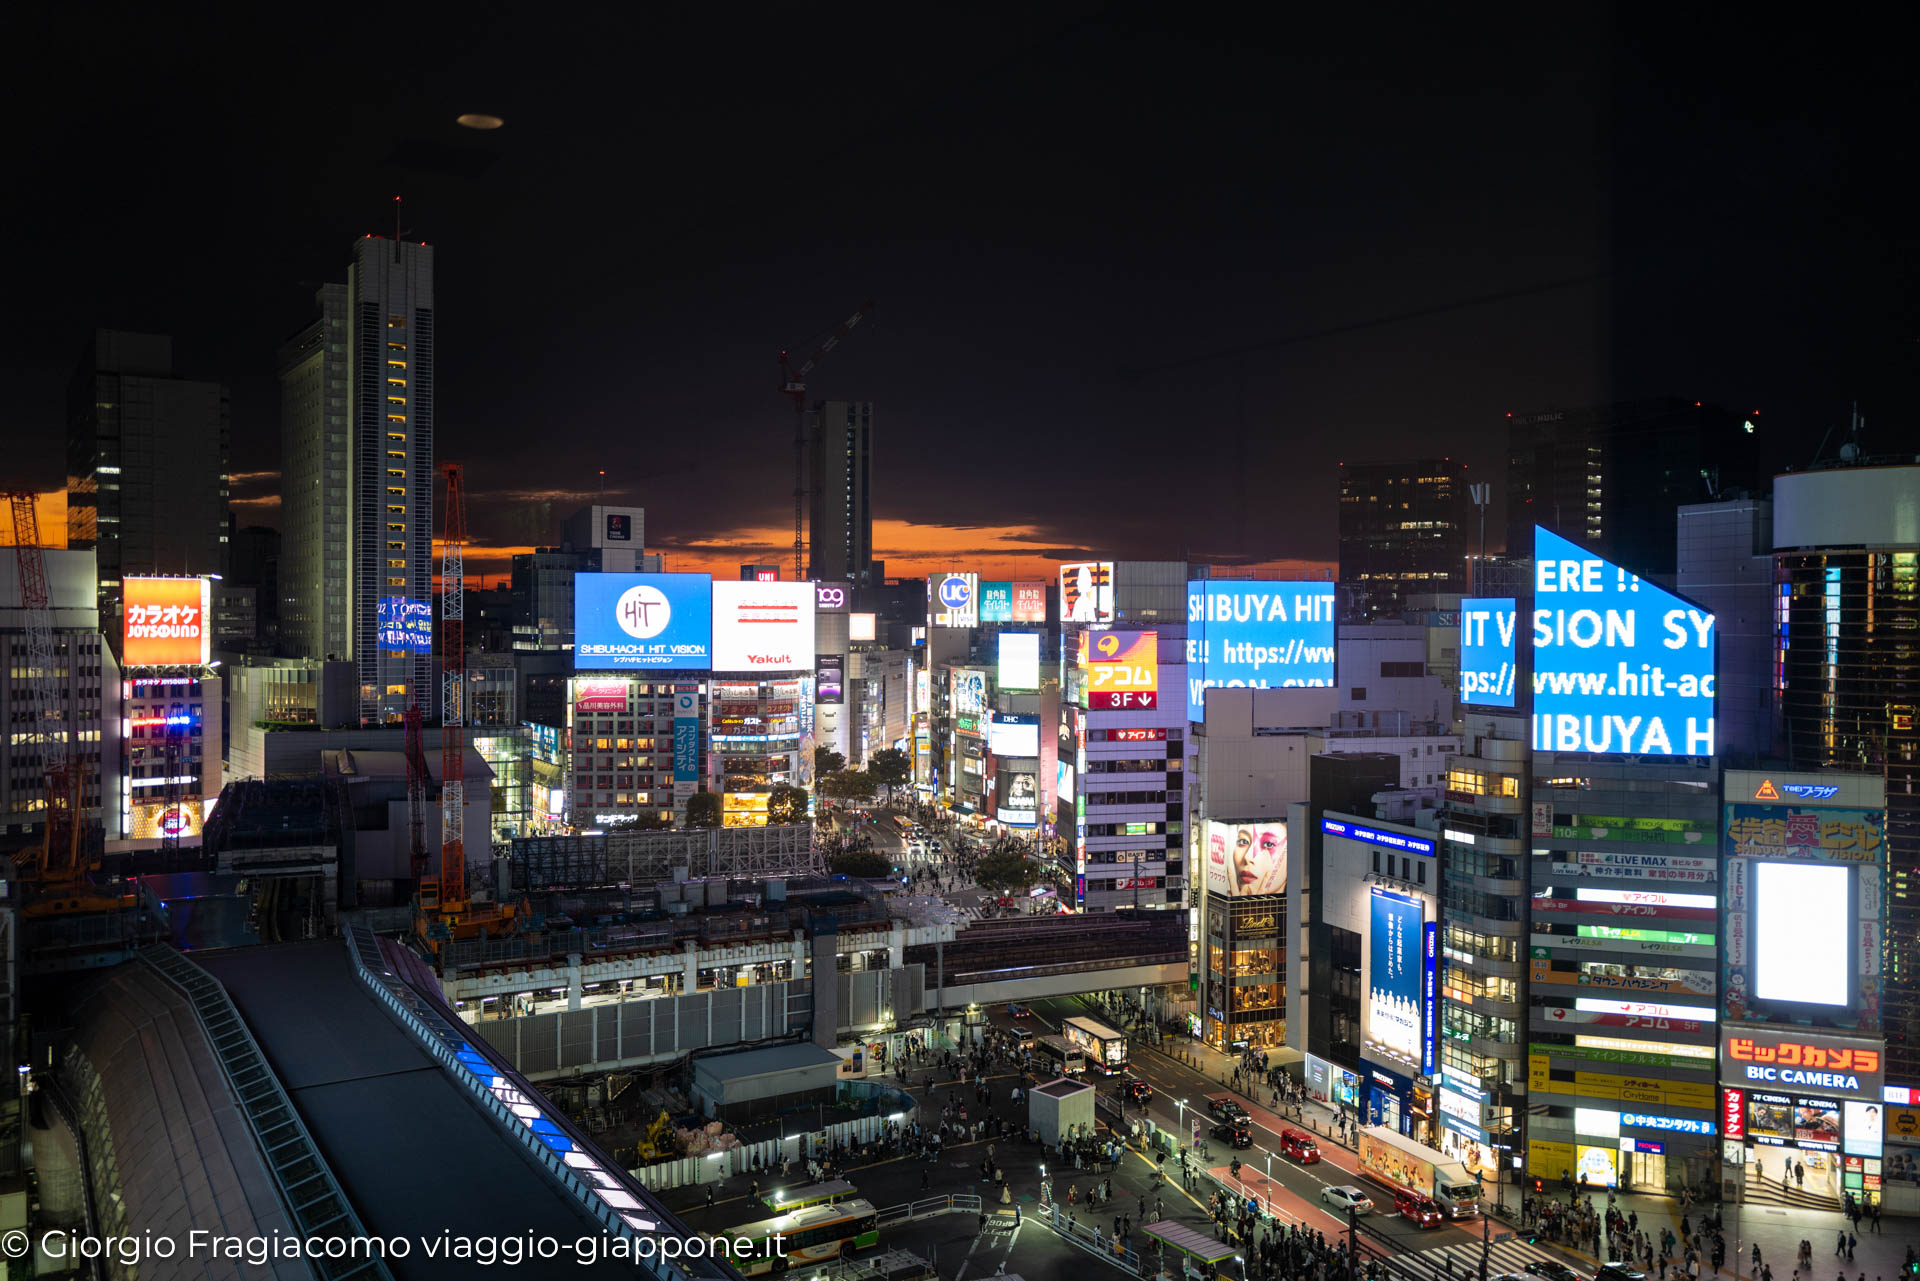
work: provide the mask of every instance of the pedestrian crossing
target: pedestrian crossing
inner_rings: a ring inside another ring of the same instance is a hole
[[[1395,1270],[1413,1261],[1416,1272],[1443,1280],[1450,1276],[1462,1281],[1479,1281],[1483,1244],[1478,1238],[1472,1241],[1398,1253],[1394,1258]],[[1508,1274],[1527,1276],[1527,1265],[1545,1261],[1567,1265],[1569,1261],[1543,1244],[1528,1244],[1524,1239],[1515,1237],[1503,1241],[1495,1240],[1485,1245],[1488,1279]]]

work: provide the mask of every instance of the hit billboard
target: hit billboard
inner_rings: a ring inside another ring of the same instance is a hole
[[[1223,687],[1329,687],[1334,684],[1336,659],[1335,584],[1323,581],[1205,580],[1189,581],[1187,657],[1188,718],[1196,723],[1204,720],[1204,689]]]
[[[713,634],[713,669],[728,672],[777,671],[813,671],[815,660],[815,586],[809,582],[743,582],[717,581],[712,584]]]
[[[1714,616],[1566,539],[1535,526],[1535,604],[1532,621],[1533,749],[1600,754],[1707,756],[1714,754],[1715,676]]]
[[[588,670],[636,667],[671,670],[700,670],[712,667],[712,634],[711,579],[705,574],[582,573],[575,575],[575,668]]]
[[[1462,704],[1508,708],[1515,706],[1517,606],[1514,598],[1472,598],[1460,602],[1459,697]]]

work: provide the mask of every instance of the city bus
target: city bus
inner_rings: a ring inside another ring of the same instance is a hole
[[[831,1180],[820,1183],[787,1189],[772,1189],[761,1198],[768,1210],[782,1214],[822,1204],[830,1204],[856,1196],[857,1190],[850,1182],[843,1180]]]
[[[1084,1017],[1071,1017],[1063,1021],[1062,1032],[1067,1040],[1081,1050],[1090,1066],[1108,1076],[1126,1072],[1128,1061],[1128,1048],[1126,1038],[1123,1034],[1093,1019]]]
[[[1040,1056],[1052,1062],[1061,1076],[1082,1076],[1086,1069],[1086,1063],[1082,1051],[1059,1035],[1046,1035],[1039,1038],[1036,1048]]]
[[[726,1229],[712,1238],[716,1241],[735,1242],[742,1237],[751,1242],[750,1253],[729,1255],[731,1264],[745,1275],[779,1272],[824,1262],[879,1243],[877,1211],[866,1199],[855,1199],[812,1205],[767,1219]],[[769,1252],[771,1240],[778,1233],[786,1253]]]

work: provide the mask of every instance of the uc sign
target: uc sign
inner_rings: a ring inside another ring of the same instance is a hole
[[[971,590],[966,579],[958,575],[949,575],[942,580],[939,589],[939,598],[942,604],[950,610],[965,609],[971,598]]]

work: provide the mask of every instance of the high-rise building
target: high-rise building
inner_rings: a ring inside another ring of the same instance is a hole
[[[49,611],[61,704],[57,721],[73,726],[74,739],[69,750],[80,776],[80,804],[89,822],[97,822],[104,833],[117,835],[124,810],[121,770],[121,674],[113,648],[102,641],[95,551],[55,549],[43,552]],[[0,824],[13,847],[45,824],[44,749],[24,727],[31,725],[39,709],[31,682],[27,618],[15,553],[0,554],[0,646],[11,659],[0,671],[0,714],[14,731],[0,742]]]
[[[429,653],[381,648],[380,615],[429,605],[433,586],[435,316],[432,248],[422,244],[369,236],[355,243],[345,286],[325,286],[318,293],[320,316],[283,349],[280,364],[283,399],[283,633],[300,656],[352,658],[358,669],[363,723],[399,721],[411,696],[431,705]]]
[[[876,585],[872,554],[871,459],[871,402],[820,401],[813,410],[810,502],[809,577],[825,581],[850,581],[863,588]]]
[[[1362,618],[1396,614],[1411,594],[1459,593],[1465,589],[1466,556],[1471,548],[1467,530],[1469,509],[1462,465],[1443,458],[1404,462],[1341,464],[1339,518],[1339,581],[1348,592],[1353,615]]]
[[[1506,547],[1510,555],[1523,555],[1532,544],[1532,526],[1540,524],[1646,577],[1671,583],[1675,568],[1677,512],[1681,505],[1716,501],[1726,492],[1751,489],[1763,473],[1750,419],[1720,407],[1671,398],[1509,416]]]
[[[1876,774],[1884,781],[1887,887],[1880,1003],[1886,1038],[1886,1082],[1903,1087],[1920,1086],[1920,868],[1920,736],[1915,720],[1920,688],[1920,467],[1903,458],[1898,464],[1841,466],[1775,477],[1773,537],[1780,720],[1785,757],[1794,768]]]
[[[327,283],[316,292],[317,318],[280,349],[277,370],[282,392],[282,538],[278,579],[281,646],[291,656],[345,660],[351,653],[348,583],[349,541],[346,287]]]
[[[1682,598],[1714,613],[1718,652],[1716,738],[1717,753],[1730,765],[1773,757],[1775,733],[1775,613],[1773,605],[1772,501],[1744,497],[1682,507],[1679,512],[1677,591]]]
[[[68,387],[68,546],[96,548],[102,625],[109,635],[118,634],[120,579],[125,575],[224,573],[228,538],[230,427],[229,391],[223,383],[174,377],[170,337],[102,329],[95,332]]]

